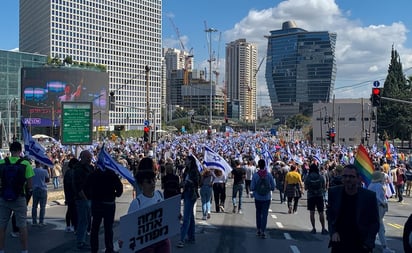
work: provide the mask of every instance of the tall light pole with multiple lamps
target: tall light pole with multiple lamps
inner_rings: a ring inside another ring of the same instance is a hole
[[[210,117],[209,121],[210,127],[212,124],[212,114],[213,104],[212,100],[213,94],[212,75],[212,60],[213,62],[212,55],[212,34],[213,32],[217,32],[219,30],[212,28],[206,28],[205,32],[208,33],[209,33],[209,72],[210,90]]]

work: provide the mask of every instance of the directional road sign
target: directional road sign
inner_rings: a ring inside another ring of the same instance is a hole
[[[61,143],[64,145],[87,145],[92,144],[92,125],[93,113],[92,102],[62,102],[62,139]]]

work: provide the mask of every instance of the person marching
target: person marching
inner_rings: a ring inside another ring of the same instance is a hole
[[[256,223],[257,231],[256,235],[261,238],[265,239],[266,237],[267,218],[271,200],[271,191],[274,191],[275,187],[275,182],[271,173],[268,173],[265,160],[261,159],[258,162],[258,171],[253,175],[251,185],[251,190],[254,194],[254,198],[256,211]]]
[[[317,209],[322,229],[321,232],[324,235],[329,234],[325,227],[324,202],[324,194],[323,194],[326,190],[326,186],[325,179],[321,174],[320,176],[318,165],[314,163],[312,163],[309,168],[309,172],[305,179],[304,186],[307,191],[307,208],[310,212],[310,220],[312,227],[311,233],[316,234],[315,219],[315,209]]]
[[[284,191],[287,198],[288,212],[290,215],[293,211],[293,213],[297,213],[297,209],[299,200],[302,196],[304,187],[303,188],[303,183],[301,178],[301,174],[298,172],[297,167],[294,163],[290,167],[290,171],[286,174],[285,178]],[[292,208],[292,200],[294,201],[293,206]]]

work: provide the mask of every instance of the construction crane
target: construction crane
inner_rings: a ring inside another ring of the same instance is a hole
[[[181,51],[181,53],[179,59],[182,60],[183,58],[184,62],[183,75],[183,83],[184,85],[188,85],[189,83],[189,66],[191,69],[191,58],[193,58],[193,53],[192,55],[193,49],[192,47],[189,51],[188,53],[186,50],[184,44],[181,38],[181,36],[179,30],[176,26],[171,18],[169,16],[169,19],[176,33],[177,38],[178,38],[182,53]]]
[[[255,79],[260,69],[262,64],[266,57],[263,57],[260,63],[259,63],[258,67],[255,71],[254,73],[254,77]]]
[[[263,57],[259,64],[257,69],[255,69],[253,78],[256,79],[258,73],[266,57]],[[252,90],[250,86],[248,88],[250,99],[249,97],[250,103],[250,107],[251,109],[252,97],[252,92],[251,92]],[[255,131],[256,132],[257,117],[257,113],[256,116],[254,123],[255,121],[255,127],[254,125]],[[257,108],[257,104],[255,105],[256,107],[254,108]],[[256,85],[256,90],[257,88],[257,84]],[[252,115],[251,112],[250,115]],[[257,83],[257,81],[255,82]]]

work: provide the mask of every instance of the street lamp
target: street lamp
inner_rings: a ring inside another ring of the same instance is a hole
[[[213,106],[212,99],[213,92],[212,81],[212,43],[212,35],[211,37],[212,32],[216,32],[219,30],[212,28],[208,28],[204,31],[207,33],[209,33],[209,70],[210,90],[210,115],[209,124],[212,125],[212,110]]]
[[[149,121],[150,119],[150,111],[149,94],[149,90],[150,92],[149,85],[149,78],[150,70],[151,70],[149,66],[147,65],[145,66],[146,78],[146,120]],[[149,133],[149,141],[151,137]]]
[[[8,109],[8,135],[7,137],[8,143],[11,143],[11,139],[15,140],[16,135],[17,131],[16,127],[17,109],[17,98],[12,98],[7,101]],[[11,103],[14,102],[15,106],[15,110],[14,127],[14,135],[12,138],[11,123],[11,115],[12,107]]]

